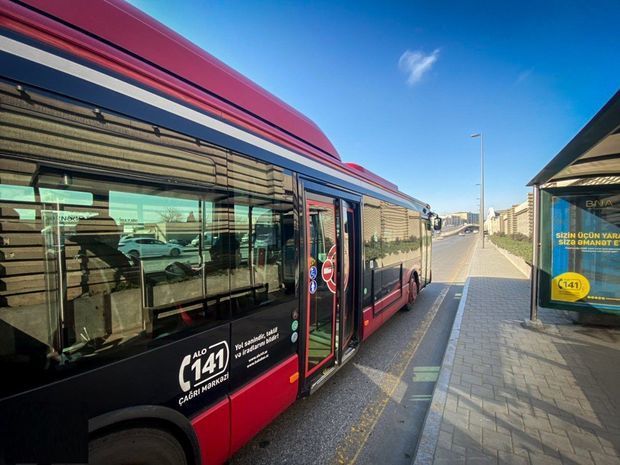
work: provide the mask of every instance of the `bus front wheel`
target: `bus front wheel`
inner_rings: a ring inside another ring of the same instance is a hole
[[[152,428],[132,428],[111,433],[93,440],[89,446],[89,465],[187,465],[187,459],[184,449],[174,436],[165,431]]]

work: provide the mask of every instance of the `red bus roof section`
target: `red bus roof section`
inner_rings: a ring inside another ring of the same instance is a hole
[[[76,8],[74,0],[21,0],[22,5],[8,0],[0,0],[3,5],[5,17],[0,16],[3,25],[110,69],[203,109],[306,156],[317,159],[341,171],[367,181],[414,203],[429,206],[398,190],[396,185],[355,163],[343,163],[334,147],[319,127],[302,114],[181,36],[122,0],[89,0],[87,8]]]
[[[348,162],[343,163],[350,168],[357,171],[362,174],[366,178],[374,181],[377,183],[395,191],[399,191],[397,185],[387,180],[368,170],[362,166],[356,163]]]
[[[287,104],[180,35],[131,5],[121,0],[90,0],[86,3],[77,5],[74,0],[25,0],[24,3],[117,46],[169,72],[246,111],[317,148],[334,159],[340,160],[339,154],[326,136],[314,122]]]

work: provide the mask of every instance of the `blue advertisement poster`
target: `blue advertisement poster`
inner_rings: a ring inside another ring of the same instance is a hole
[[[587,307],[609,312],[620,313],[620,192],[616,191],[611,193],[601,194],[553,195],[551,202],[552,221],[551,292],[551,301],[561,303],[573,304],[576,309]]]

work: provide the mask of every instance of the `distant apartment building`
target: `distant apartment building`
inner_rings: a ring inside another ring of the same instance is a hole
[[[485,230],[491,235],[501,233],[508,235],[522,234],[528,237],[532,237],[534,219],[533,216],[533,195],[529,192],[527,199],[522,203],[515,205],[508,209],[497,211],[490,207],[485,224]]]
[[[457,227],[461,226],[465,224],[478,224],[479,220],[479,214],[470,212],[457,212],[455,213],[449,214],[443,217],[443,222],[444,226],[449,227]]]

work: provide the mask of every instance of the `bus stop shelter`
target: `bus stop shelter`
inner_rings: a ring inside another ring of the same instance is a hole
[[[534,251],[532,272],[531,323],[538,324],[538,307],[575,311],[579,322],[606,323],[620,321],[620,90],[600,110],[585,126],[529,183],[534,188]]]

